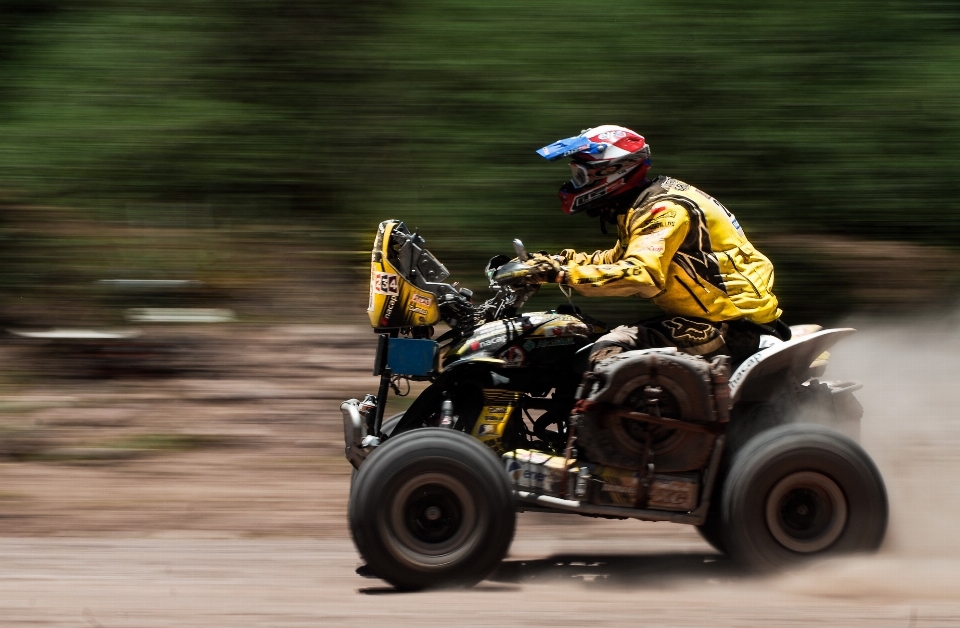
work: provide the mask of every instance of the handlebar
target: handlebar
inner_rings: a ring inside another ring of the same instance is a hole
[[[509,316],[513,316],[539,288],[544,279],[535,272],[535,268],[528,263],[532,259],[520,240],[515,238],[513,245],[517,257],[512,259],[506,255],[498,255],[490,259],[485,269],[490,289],[495,293],[493,297],[482,303],[476,305],[460,295],[449,294],[440,300],[441,310],[445,310],[444,319],[453,327],[471,327]]]
[[[531,280],[531,266],[521,261],[510,261],[498,267],[491,277],[491,286],[493,289],[494,284],[505,286],[516,287],[540,282]]]

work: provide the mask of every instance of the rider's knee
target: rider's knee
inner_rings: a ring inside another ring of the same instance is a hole
[[[633,348],[624,344],[609,340],[605,340],[606,336],[604,336],[594,344],[591,350],[589,358],[589,365],[591,369],[600,361],[613,356],[618,355]]]

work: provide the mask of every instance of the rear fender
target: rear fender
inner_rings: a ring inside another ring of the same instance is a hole
[[[804,382],[814,374],[812,366],[817,357],[841,339],[855,332],[853,328],[841,328],[820,331],[769,347],[754,354],[741,364],[729,380],[730,388],[731,406],[742,400],[747,400],[766,395],[769,389],[771,375],[779,375],[778,379],[791,381],[797,384]]]

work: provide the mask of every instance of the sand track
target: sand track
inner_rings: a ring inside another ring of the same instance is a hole
[[[0,398],[0,438],[18,442],[20,454],[0,453],[0,626],[421,626],[660,625],[683,626],[960,626],[960,543],[955,534],[960,472],[960,388],[951,383],[960,366],[960,336],[944,323],[911,329],[874,324],[835,349],[831,375],[865,380],[863,441],[887,478],[893,512],[890,538],[880,555],[833,561],[775,577],[752,579],[740,574],[687,527],[526,513],[520,516],[517,536],[509,558],[492,578],[474,590],[397,594],[380,581],[362,579],[353,572],[360,563],[346,532],[345,511],[349,466],[342,460],[338,400],[374,389],[375,380],[367,374],[374,346],[368,331],[311,327],[198,331],[190,370],[162,377],[28,380],[4,384]],[[6,346],[0,353],[6,368],[26,362],[27,348]],[[171,332],[182,343],[185,332]]]

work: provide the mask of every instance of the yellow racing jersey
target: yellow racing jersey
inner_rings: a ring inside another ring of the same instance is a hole
[[[614,248],[589,254],[564,249],[567,271],[563,282],[586,296],[637,296],[650,299],[668,314],[692,316],[715,321],[746,319],[758,324],[767,324],[779,318],[778,302],[773,293],[774,271],[772,263],[748,241],[734,215],[712,197],[692,186],[672,178],[660,175],[647,187],[629,210],[617,216],[618,242]]]

